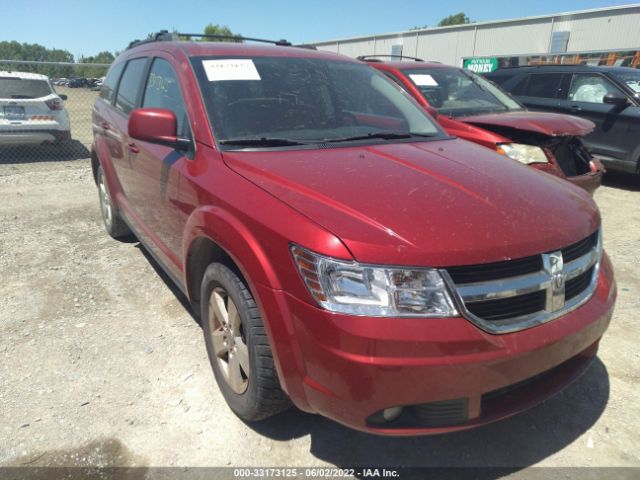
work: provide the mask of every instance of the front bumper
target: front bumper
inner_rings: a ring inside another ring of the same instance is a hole
[[[433,319],[375,318],[332,314],[295,298],[285,292],[270,290],[274,303],[291,322],[278,335],[271,336],[283,385],[296,405],[304,410],[316,412],[356,429],[380,434],[397,435],[433,434],[469,428],[512,415],[538,403],[562,388],[582,372],[596,353],[599,340],[608,326],[616,297],[616,287],[610,262],[605,254],[602,262],[596,291],[591,299],[581,307],[554,321],[529,329],[509,334],[493,335],[480,330],[464,318]],[[404,414],[393,422],[379,422],[384,409],[405,406]]]

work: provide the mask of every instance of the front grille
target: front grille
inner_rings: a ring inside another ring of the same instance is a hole
[[[588,288],[592,278],[593,274],[594,267],[591,267],[590,269],[574,278],[566,282],[565,289],[565,301],[569,300],[575,297]]]
[[[589,299],[595,290],[601,252],[601,234],[597,231],[582,240],[556,251],[509,261],[479,265],[447,268],[443,274],[457,294],[463,315],[482,328],[492,333],[507,333],[531,327],[556,318],[576,308]]]
[[[451,267],[447,270],[454,283],[473,283],[481,281],[487,281],[507,278],[539,271],[542,267],[542,260],[540,256],[536,255],[515,260],[485,264],[471,266]]]
[[[594,232],[593,234],[584,239],[565,248],[561,249],[563,256],[563,261],[566,263],[576,259],[589,253],[596,246],[598,238],[598,233]]]
[[[478,302],[471,302],[467,304],[467,310],[477,316],[486,320],[495,321],[532,314],[544,309],[545,305],[545,292],[541,290],[532,293],[508,298]]]

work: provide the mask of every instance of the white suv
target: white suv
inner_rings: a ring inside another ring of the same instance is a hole
[[[33,73],[0,71],[0,145],[53,143],[58,144],[70,140],[70,124],[68,112],[64,108],[63,101],[68,97],[55,93],[47,76]]]

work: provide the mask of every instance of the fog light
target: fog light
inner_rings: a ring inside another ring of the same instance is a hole
[[[383,417],[385,421],[390,422],[396,420],[401,414],[403,410],[403,407],[393,407],[385,409],[384,409],[383,413]]]

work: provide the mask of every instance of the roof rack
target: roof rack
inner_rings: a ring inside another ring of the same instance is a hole
[[[249,41],[273,44],[279,46],[293,46],[290,42],[284,39],[276,40],[270,40],[234,35],[201,34],[189,33],[170,32],[167,30],[161,30],[160,32],[156,33],[150,38],[142,40],[135,40],[129,43],[127,49],[139,46],[144,44],[161,41],[177,41],[184,40],[184,37],[194,37],[210,39],[223,40]],[[312,46],[300,45],[303,48],[312,48]]]
[[[208,38],[221,40],[225,39],[229,40],[250,41],[262,43],[267,43],[276,45],[281,46],[293,46],[290,42],[285,39],[275,40],[260,39],[258,38],[245,37],[237,35],[228,35],[206,34],[178,33],[174,33],[179,37],[191,37]]]
[[[314,50],[317,50],[317,48],[315,45],[309,44],[296,44],[298,45],[293,45],[294,47],[299,48]]]
[[[500,69],[512,69],[520,68],[543,67],[580,67],[591,66],[587,65],[578,63],[556,64],[544,63],[546,64],[539,64],[521,65],[515,66],[503,67]]]
[[[162,30],[154,34],[149,38],[142,40],[134,40],[127,45],[127,49],[158,41],[176,41],[180,38],[174,33],[168,32],[168,30]]]
[[[418,62],[424,62],[424,60],[416,57],[412,57],[403,55],[385,55],[381,54],[379,55],[371,55],[357,56],[357,60],[368,62],[378,62],[382,61],[377,58],[378,57],[392,58],[407,59],[412,60]]]

